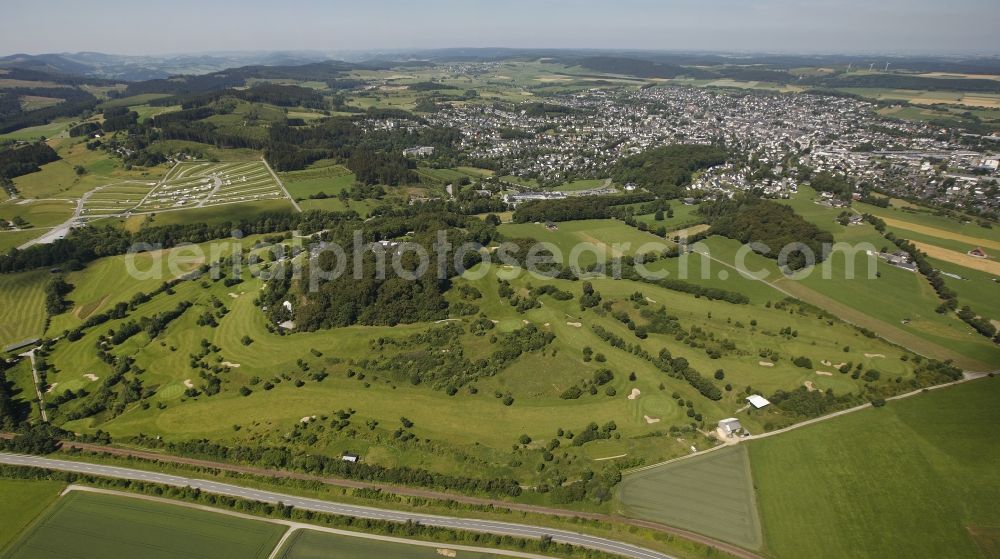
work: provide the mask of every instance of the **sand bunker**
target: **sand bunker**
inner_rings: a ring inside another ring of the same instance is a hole
[[[759,361],[759,365],[763,367],[774,367],[774,363],[773,362],[765,361]]]
[[[311,416],[305,416],[300,419],[301,424],[302,423],[307,423],[311,421],[316,419],[317,416],[313,415]]]
[[[636,388],[633,388],[628,396],[629,401],[630,400],[634,400],[638,399],[641,394],[640,390]]]
[[[191,379],[186,379],[183,384],[187,388],[194,388],[194,385]]]
[[[238,298],[239,296],[238,294],[234,293],[228,293],[228,296],[234,299]]]
[[[866,353],[865,356],[867,358],[885,358],[885,354],[876,354]]]
[[[647,415],[644,415],[644,420],[645,420],[647,424],[653,424],[658,423],[662,420],[659,418],[654,418]]]
[[[832,363],[828,360],[823,360],[822,359],[821,364],[828,367],[832,366]]]
[[[90,381],[96,381],[100,378],[96,375],[91,373],[86,373],[88,374],[83,374],[83,377],[87,378]]]
[[[225,367],[233,368],[237,368],[241,367],[241,364],[237,363],[233,363],[228,361],[224,361],[220,363],[220,364]]]
[[[582,324],[578,322],[567,322],[567,325],[573,327],[577,328],[581,328],[582,326]]]
[[[817,371],[819,370],[815,371],[816,374],[822,376],[833,376],[833,373],[828,372],[824,371]]]
[[[56,383],[52,383],[46,390],[46,393],[50,393],[57,387],[59,383],[57,381]]]
[[[454,550],[443,548],[437,548],[436,550],[437,554],[447,557],[452,557],[452,558],[457,556],[457,552]]]
[[[810,393],[818,390],[814,385],[812,381],[806,381],[805,380],[804,385]]]

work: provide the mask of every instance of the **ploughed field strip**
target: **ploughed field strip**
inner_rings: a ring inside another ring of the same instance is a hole
[[[263,162],[253,162],[221,163],[184,163],[177,165],[135,209],[136,212],[143,212],[200,207],[259,200],[276,199],[284,196],[282,190]]]

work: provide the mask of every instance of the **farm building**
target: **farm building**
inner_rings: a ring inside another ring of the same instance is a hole
[[[752,395],[746,398],[746,400],[748,403],[756,409],[760,409],[766,407],[771,403],[766,399],[759,395]]]
[[[360,460],[360,456],[349,452],[345,452],[342,456],[342,461],[356,463]]]
[[[739,420],[735,418],[721,420],[718,424],[718,429],[725,437],[730,438],[743,435],[745,431]]]

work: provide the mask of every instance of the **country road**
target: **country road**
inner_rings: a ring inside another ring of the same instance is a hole
[[[34,467],[114,478],[136,480],[173,486],[197,488],[204,492],[270,503],[281,503],[301,509],[346,516],[395,522],[417,522],[424,525],[469,531],[529,538],[540,538],[548,534],[554,541],[606,552],[636,559],[677,559],[672,556],[633,545],[595,536],[568,531],[498,521],[458,518],[343,504],[210,481],[119,467],[53,459],[36,456],[0,453],[0,464]]]

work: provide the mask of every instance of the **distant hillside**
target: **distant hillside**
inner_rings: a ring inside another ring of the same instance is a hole
[[[325,61],[302,65],[284,66],[273,66],[257,65],[238,67],[201,75],[184,75],[132,83],[128,87],[124,95],[134,95],[152,93],[183,94],[196,94],[221,89],[242,86],[249,78],[266,79],[284,79],[310,81],[324,81],[341,77],[343,73],[363,66],[337,61]]]
[[[308,52],[263,52],[158,56],[136,56],[116,55],[92,52],[38,54],[15,54],[0,58],[0,68],[15,68],[40,71],[50,74],[112,79],[123,81],[137,81],[166,78],[173,75],[184,74],[198,75],[211,73],[231,68],[257,65],[264,66],[288,66],[301,65],[325,61],[328,57],[320,53]]]

